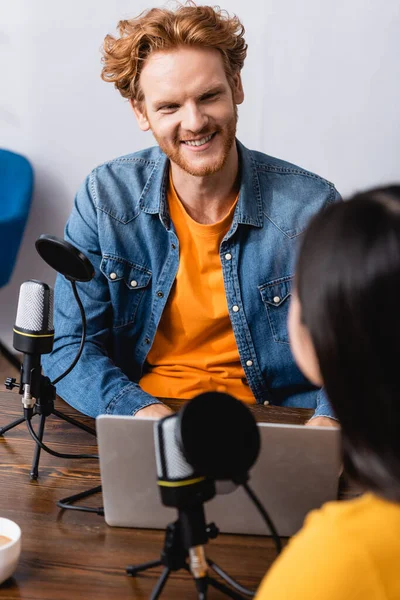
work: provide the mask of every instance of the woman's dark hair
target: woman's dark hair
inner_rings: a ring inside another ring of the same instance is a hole
[[[313,218],[305,234],[297,264],[297,291],[301,305],[302,320],[310,332],[316,352],[325,388],[342,428],[343,457],[345,470],[356,482],[390,500],[400,501],[400,184],[357,194],[347,201],[329,206]]]

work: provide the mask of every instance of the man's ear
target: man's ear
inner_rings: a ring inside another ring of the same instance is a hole
[[[150,124],[148,120],[144,105],[144,102],[140,102],[137,100],[132,100],[131,98],[130,103],[133,110],[139,126],[142,131],[148,131],[150,128]]]
[[[243,103],[244,99],[244,94],[241,77],[240,72],[237,72],[233,77],[233,86],[232,90],[233,94],[233,99],[236,105]]]

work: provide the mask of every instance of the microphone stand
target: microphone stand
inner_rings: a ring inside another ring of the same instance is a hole
[[[30,434],[35,439],[36,445],[30,475],[31,480],[37,480],[39,475],[38,469],[41,450],[41,446],[37,440],[42,443],[46,420],[50,415],[54,415],[59,418],[79,428],[96,437],[96,430],[57,410],[54,405],[56,394],[55,384],[67,375],[74,367],[78,361],[82,352],[86,336],[86,319],[82,303],[77,292],[76,286],[76,282],[70,279],[74,294],[80,310],[82,321],[82,333],[80,347],[74,360],[67,370],[55,380],[52,383],[49,378],[42,375],[41,370],[40,359],[37,366],[30,371],[30,380],[32,383],[32,388],[39,388],[36,390],[32,389],[35,395],[36,401],[32,408],[24,408],[24,416],[16,420],[5,426],[0,428],[0,436],[22,423],[26,420]],[[16,378],[6,378],[5,387],[10,390],[18,386],[20,395],[24,392],[22,384],[16,382]],[[34,434],[32,435],[31,418],[36,415],[40,416],[39,428],[36,441]],[[21,366],[21,383],[23,379],[23,366]]]
[[[201,506],[188,509],[178,509],[178,519],[174,522],[167,525],[166,529],[163,549],[159,559],[136,565],[126,567],[127,575],[134,576],[138,573],[154,567],[163,566],[164,568],[150,596],[150,600],[158,599],[172,571],[177,571],[181,569],[192,572],[191,566],[190,553],[194,546],[201,547],[210,539],[216,538],[220,532],[214,522],[206,526],[204,518],[204,508]],[[236,582],[217,565],[212,560],[205,560],[206,564],[228,583],[236,588],[240,593],[230,588],[223,583],[212,577],[205,570],[200,577],[195,577],[195,581],[199,600],[206,600],[208,586],[212,586],[234,600],[245,600],[245,597],[254,597],[254,593],[241,586]],[[190,550],[186,549],[190,543]],[[193,527],[193,520],[196,526]]]
[[[40,394],[36,400],[35,406],[31,409],[24,409],[24,416],[16,420],[5,426],[0,428],[0,436],[25,421],[29,423],[33,416],[40,415],[39,427],[37,438],[42,442],[45,428],[46,418],[53,415],[83,430],[92,435],[96,436],[95,430],[79,422],[73,418],[55,409],[54,404],[56,393],[56,389],[51,383],[48,377],[41,376],[40,389]],[[41,446],[36,443],[30,476],[30,480],[37,480],[39,475],[39,470],[38,470],[41,451]],[[7,378],[6,383],[7,390],[18,386],[14,378]]]

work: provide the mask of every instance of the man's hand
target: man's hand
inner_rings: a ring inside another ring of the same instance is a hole
[[[147,406],[137,411],[134,416],[138,416],[142,418],[161,418],[169,415],[173,413],[173,412],[169,407],[164,404],[159,403],[155,403]]]
[[[323,427],[340,428],[339,422],[335,420],[328,417],[322,416],[318,417],[315,417],[309,420],[306,424],[306,426],[319,426]]]

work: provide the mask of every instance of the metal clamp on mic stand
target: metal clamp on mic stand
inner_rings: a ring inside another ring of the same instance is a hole
[[[208,586],[214,587],[229,597],[237,600],[255,596],[254,592],[241,586],[212,561],[205,557],[204,545],[220,532],[215,524],[206,525],[203,505],[217,494],[216,481],[231,481],[248,489],[248,473],[258,457],[260,446],[260,435],[253,416],[243,403],[226,394],[210,392],[198,396],[186,404],[177,414],[166,417],[154,424],[154,432],[158,482],[162,503],[166,506],[178,508],[178,520],[167,526],[163,550],[159,559],[144,564],[127,567],[126,572],[132,576],[150,568],[163,565],[164,569],[151,595],[151,600],[157,600],[171,572],[181,569],[191,572],[194,578],[199,599],[206,599]],[[261,511],[272,532],[278,551],[280,551],[280,541],[273,524],[262,506]],[[208,575],[209,566],[234,589]]]
[[[21,366],[20,383],[16,382],[15,378],[6,378],[5,386],[10,390],[17,386],[22,397],[24,416],[0,429],[0,436],[26,420],[28,429],[36,444],[30,477],[35,481],[38,477],[38,468],[41,449],[61,458],[98,458],[98,455],[60,453],[50,449],[42,442],[46,420],[51,414],[95,436],[95,430],[56,410],[54,404],[56,393],[55,385],[73,369],[81,355],[86,337],[86,320],[83,307],[76,289],[76,282],[90,281],[94,275],[94,269],[89,260],[71,244],[55,236],[43,235],[36,241],[36,248],[41,257],[54,269],[65,276],[71,283],[74,295],[79,307],[82,319],[82,334],[80,348],[73,362],[65,372],[52,382],[42,374],[41,355],[51,352],[54,338],[53,317],[53,291],[47,284],[33,280],[21,284],[14,334],[13,345],[15,349],[23,353],[24,358]],[[40,416],[39,430],[36,435],[30,420],[36,415]]]

